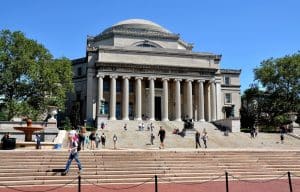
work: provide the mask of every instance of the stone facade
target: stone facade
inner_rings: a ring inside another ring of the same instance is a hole
[[[150,21],[138,19],[130,19],[116,24],[94,37],[87,37],[86,57],[73,60],[75,94],[70,95],[68,106],[69,111],[77,101],[81,115],[81,119],[92,120],[96,121],[106,115],[109,120],[139,120],[143,119],[165,121],[180,121],[186,117],[192,118],[196,121],[213,121],[233,117],[239,117],[240,99],[240,70],[226,69],[220,69],[221,55],[203,52],[192,52],[192,45],[181,40],[179,36]]]

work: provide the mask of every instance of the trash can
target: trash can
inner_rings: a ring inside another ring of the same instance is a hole
[[[9,139],[4,139],[2,145],[2,149],[5,150],[11,150],[16,148],[16,138],[7,138]]]

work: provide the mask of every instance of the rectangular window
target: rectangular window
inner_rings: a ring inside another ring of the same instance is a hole
[[[104,103],[104,114],[109,114],[109,104],[106,100]]]
[[[225,75],[224,81],[225,85],[230,85],[230,77],[226,76]]]
[[[225,104],[232,103],[231,93],[225,93]]]

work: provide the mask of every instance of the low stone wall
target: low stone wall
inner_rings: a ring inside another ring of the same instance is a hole
[[[238,118],[230,118],[226,119],[220,120],[214,122],[215,124],[223,126],[228,128],[230,132],[240,132],[240,119]]]
[[[5,133],[9,133],[11,138],[16,138],[17,142],[21,142],[25,140],[25,136],[23,132],[18,130],[15,130],[14,127],[24,126],[28,126],[27,125],[25,121],[0,121],[0,138],[2,138]],[[54,122],[34,122],[33,121],[32,126],[43,126],[45,130],[41,131],[36,131],[41,134],[42,140],[42,141],[49,142],[53,142],[54,139],[57,135],[59,130],[58,130],[56,122],[52,121]],[[34,142],[35,137],[34,133],[32,137],[32,138]]]

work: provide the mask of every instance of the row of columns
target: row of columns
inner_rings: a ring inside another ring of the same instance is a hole
[[[142,77],[135,77],[136,82],[135,83],[135,120],[142,120],[142,96],[141,83]],[[129,76],[123,76],[122,113],[122,120],[129,120],[129,113],[128,115],[129,107]],[[117,75],[110,75],[110,115],[110,120],[116,120],[116,83]],[[155,120],[155,83],[156,77],[149,77],[149,116],[149,120]],[[199,93],[198,91],[198,117],[199,121],[205,121],[204,108],[204,80],[197,80]],[[183,79],[174,79],[175,83],[175,121],[181,121],[181,96],[180,83]],[[169,121],[168,112],[168,82],[169,78],[163,78],[163,90],[162,121]],[[187,108],[187,114],[189,118],[193,117],[193,109],[192,86],[192,79],[186,79],[187,87],[187,102],[186,100]],[[216,94],[216,89],[214,81],[212,81],[210,86],[211,90],[210,104],[211,114],[211,120],[214,121],[216,120],[216,101],[217,103]],[[97,75],[98,81],[98,107],[97,111],[99,112],[101,102],[103,99],[103,81],[104,75],[99,74]]]

